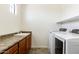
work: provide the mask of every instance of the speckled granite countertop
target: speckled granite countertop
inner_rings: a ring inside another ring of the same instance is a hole
[[[23,33],[19,34],[16,34],[11,36],[1,37],[0,38],[0,53],[4,52],[4,51],[10,47],[24,38],[30,34],[31,33]]]

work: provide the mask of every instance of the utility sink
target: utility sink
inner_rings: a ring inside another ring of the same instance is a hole
[[[29,35],[31,33],[19,33],[15,35],[22,35],[20,36],[25,35]]]

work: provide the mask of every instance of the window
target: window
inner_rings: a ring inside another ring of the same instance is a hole
[[[17,8],[16,9],[16,4],[10,4],[10,13],[12,14],[16,14]]]

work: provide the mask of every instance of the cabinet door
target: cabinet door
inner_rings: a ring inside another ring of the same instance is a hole
[[[26,44],[25,39],[24,39],[20,41],[19,44],[19,54],[23,54],[26,53]]]
[[[28,48],[30,51],[31,47],[31,36],[29,36],[28,41]]]
[[[15,51],[14,54],[18,54],[18,51]]]
[[[27,52],[25,53],[29,53],[29,51],[31,48],[31,35],[29,35],[28,37],[27,35],[26,42],[26,48]]]
[[[17,54],[18,52],[18,44],[16,44],[13,46],[3,53],[3,54]],[[15,52],[16,52],[17,53],[15,53]]]
[[[26,53],[30,52],[29,51],[28,46],[28,41],[26,36]]]

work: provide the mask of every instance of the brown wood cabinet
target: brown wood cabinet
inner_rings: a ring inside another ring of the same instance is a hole
[[[29,52],[31,48],[31,34],[29,35],[25,38],[26,40],[26,53],[30,53]]]
[[[4,54],[17,54],[18,52],[18,44],[16,44],[14,45],[6,51],[5,50]]]
[[[28,41],[28,48],[30,51],[31,47],[31,36],[29,36]]]
[[[25,37],[25,38],[18,42],[14,45],[7,49],[3,54],[22,54],[29,53],[29,52],[31,48],[31,34]]]
[[[26,53],[26,43],[25,39],[24,39],[20,41],[19,44],[19,53],[22,54]]]

